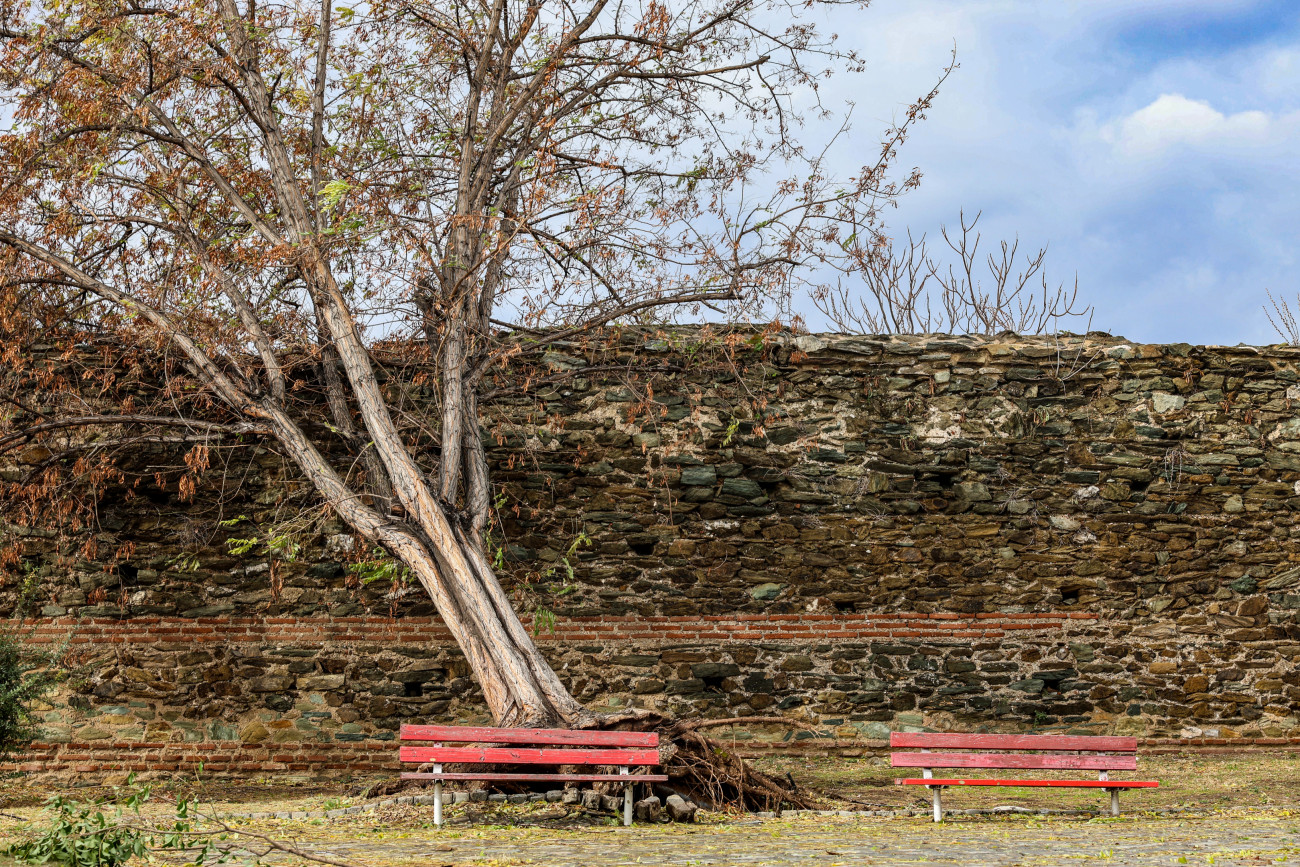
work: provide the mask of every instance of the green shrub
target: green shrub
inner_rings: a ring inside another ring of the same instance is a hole
[[[52,650],[30,648],[15,630],[0,625],[0,758],[6,757],[33,741],[38,732],[33,712],[33,704],[44,697],[63,675],[59,662],[64,653],[62,647]]]

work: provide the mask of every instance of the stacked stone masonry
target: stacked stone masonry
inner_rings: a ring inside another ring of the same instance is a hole
[[[760,726],[736,732],[749,747],[872,749],[893,728],[1133,733],[1155,745],[1300,744],[1300,412],[1300,349],[1141,345],[1102,335],[1054,338],[727,336],[674,332],[656,338],[612,335],[597,355],[550,357],[555,371],[595,362],[605,373],[571,376],[540,391],[486,401],[483,421],[502,501],[497,547],[505,581],[548,657],[580,700],[602,709],[639,705],[699,716],[787,715],[823,733]],[[469,670],[421,593],[396,581],[363,582],[353,541],[337,523],[314,526],[295,562],[232,554],[226,540],[249,531],[219,523],[237,515],[264,530],[288,507],[308,502],[302,481],[269,449],[257,446],[230,458],[241,487],[235,500],[180,502],[173,493],[104,501],[99,510],[99,551],[134,548],[123,568],[77,554],[80,542],[5,523],[2,541],[19,541],[41,606],[32,640],[68,643],[85,670],[45,711],[44,744],[25,759],[53,771],[180,768],[198,754],[212,773],[391,769],[394,733],[402,721],[480,723],[488,720]],[[17,479],[25,457],[9,454],[0,472]],[[418,401],[420,389],[390,378],[388,389]],[[13,608],[19,584],[12,576],[0,592]]]

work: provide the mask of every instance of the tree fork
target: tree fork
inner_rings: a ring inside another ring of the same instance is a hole
[[[451,546],[434,544],[423,531],[394,522],[359,502],[298,427],[282,410],[267,400],[262,407],[279,440],[297,464],[348,524],[368,541],[381,546],[408,568],[429,594],[446,625],[478,677],[484,696],[496,720],[516,719],[518,724],[559,724],[564,721],[552,700],[552,692],[538,680],[527,649],[537,652],[535,646],[517,647],[517,637],[524,627],[506,603],[509,616],[503,618],[501,609],[492,603],[492,587],[501,599],[505,596],[494,576],[485,582],[472,565],[475,554],[453,536]]]

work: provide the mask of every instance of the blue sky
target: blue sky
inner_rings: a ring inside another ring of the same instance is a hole
[[[1078,275],[1081,291],[1098,309],[1092,325],[1136,340],[1205,343],[1267,343],[1279,340],[1262,311],[1266,288],[1296,304],[1300,266],[1300,0],[876,0],[868,11],[833,18],[832,29],[867,56],[870,69],[861,76],[841,79],[827,96],[856,99],[856,133],[867,156],[879,128],[932,84],[955,42],[960,65],[902,155],[903,166],[919,166],[926,177],[890,218],[891,227],[935,234],[941,223],[956,224],[959,210],[982,211],[985,241],[1019,235],[1024,246],[1050,244],[1049,269],[1060,280]]]

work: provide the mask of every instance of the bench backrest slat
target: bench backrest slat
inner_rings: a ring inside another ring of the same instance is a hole
[[[659,734],[653,732],[598,731],[476,727],[462,726],[401,725],[400,741],[430,741],[460,743],[526,744],[544,746],[625,747],[658,748]]]
[[[1135,753],[1137,748],[1136,737],[1100,736],[1013,735],[977,734],[925,733],[892,732],[890,738],[891,748],[936,749],[1034,750],[1046,750],[1121,753]]]
[[[493,747],[421,747],[404,745],[399,748],[400,761],[405,762],[420,762],[492,764],[604,765],[659,765],[658,749],[540,749]]]
[[[983,754],[966,753],[893,753],[890,758],[892,767],[949,768],[1069,769],[1078,770],[1136,770],[1137,762],[1135,755],[1075,755],[1018,753]]]

